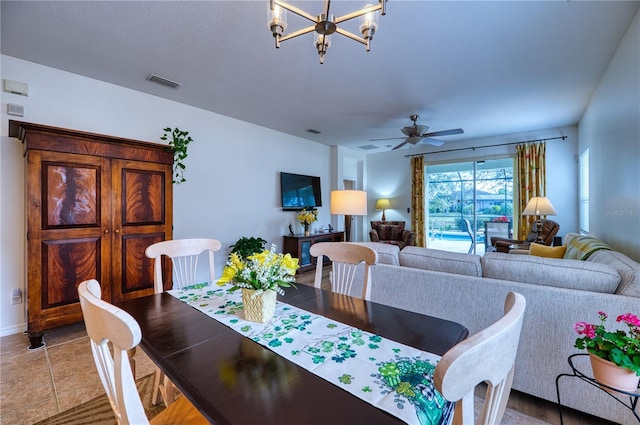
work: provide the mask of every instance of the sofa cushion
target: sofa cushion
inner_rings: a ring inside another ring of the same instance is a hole
[[[396,245],[389,244],[380,242],[356,242],[357,244],[366,246],[371,248],[378,253],[378,263],[399,266],[399,257],[400,248]]]
[[[608,265],[614,268],[619,274],[621,279],[615,293],[618,294],[640,298],[640,264],[632,260],[620,252],[611,250],[601,250],[594,253],[588,258],[587,262],[599,263]]]
[[[531,243],[529,249],[529,255],[532,255],[540,257],[555,258],[563,258],[566,250],[566,246],[562,246],[552,247],[540,244],[535,243]]]
[[[426,248],[409,246],[402,249],[399,254],[400,265],[408,267],[472,276],[482,277],[480,257],[476,255],[463,253],[458,253]]]
[[[481,260],[483,276],[486,277],[563,288],[605,293],[614,293],[620,281],[620,276],[614,268],[606,264],[573,260],[538,257],[534,256],[513,255],[493,252],[485,254]]]

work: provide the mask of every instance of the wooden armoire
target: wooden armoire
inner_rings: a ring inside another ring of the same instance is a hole
[[[9,135],[23,141],[26,161],[26,208],[28,331],[32,349],[41,347],[44,330],[83,320],[76,288],[86,279],[97,279],[101,286],[103,299],[114,302],[153,293],[153,262],[143,253],[150,244],[172,238],[172,174],[173,154],[167,146],[17,121],[9,121]]]

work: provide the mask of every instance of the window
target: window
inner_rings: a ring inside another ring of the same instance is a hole
[[[587,148],[580,154],[579,165],[579,225],[581,234],[589,234],[589,148]]]

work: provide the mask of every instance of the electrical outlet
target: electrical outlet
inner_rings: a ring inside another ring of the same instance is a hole
[[[13,305],[22,303],[22,291],[18,288],[14,288],[11,293],[11,304]]]

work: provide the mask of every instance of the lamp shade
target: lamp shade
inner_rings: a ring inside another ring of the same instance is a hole
[[[522,215],[527,216],[555,215],[557,215],[557,213],[547,197],[534,197],[530,199],[530,200],[522,214]]]
[[[389,199],[385,198],[379,198],[381,199],[377,199],[375,207],[377,210],[381,210],[390,209],[391,207]]]
[[[336,190],[331,192],[331,197],[330,210],[331,214],[354,215],[367,215],[367,194],[365,191],[353,190]]]

